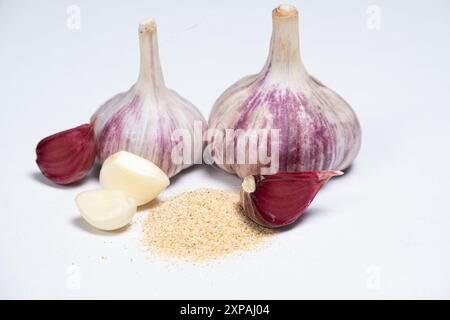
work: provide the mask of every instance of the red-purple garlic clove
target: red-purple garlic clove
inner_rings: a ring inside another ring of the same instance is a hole
[[[55,134],[48,137],[39,142],[36,149],[37,158],[36,163],[43,174],[50,180],[58,184],[65,185],[78,182],[85,178],[95,162],[96,156],[96,147],[93,127],[89,124],[85,124],[78,127]]]
[[[332,177],[342,175],[341,171],[329,170],[325,171],[293,172],[284,172],[271,175],[253,176],[251,175],[244,178],[241,189],[241,205],[246,215],[255,222],[263,226],[270,228],[279,228],[293,223],[304,213],[322,186]]]

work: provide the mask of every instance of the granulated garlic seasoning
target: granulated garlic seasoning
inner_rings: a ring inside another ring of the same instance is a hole
[[[266,242],[276,231],[261,227],[245,217],[239,203],[239,196],[238,192],[210,189],[201,189],[184,193],[157,204],[152,207],[143,223],[144,241],[150,252],[167,257],[172,257],[190,261],[202,262],[219,258],[232,253],[248,250],[256,247]]]

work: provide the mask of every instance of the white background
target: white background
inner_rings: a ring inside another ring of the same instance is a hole
[[[245,75],[258,72],[265,62],[271,31],[271,11],[279,1],[119,1],[10,1],[0,0],[0,129],[1,143],[0,216],[0,297],[7,298],[387,298],[450,298],[450,212],[449,208],[450,82],[450,1],[292,1],[300,11],[300,38],[303,60],[309,72],[347,99],[358,115],[363,129],[363,145],[357,160],[346,175],[333,181],[321,191],[300,223],[281,235],[268,247],[204,266],[166,261],[151,256],[140,244],[139,222],[120,234],[94,231],[79,218],[73,199],[80,191],[98,187],[94,174],[83,184],[73,187],[58,187],[46,181],[36,169],[34,148],[39,140],[48,135],[86,122],[99,105],[116,93],[128,89],[138,77],[138,22],[153,16],[158,22],[161,60],[166,83],[198,106],[207,118],[215,100],[225,88]],[[205,166],[189,170],[175,178],[166,195],[201,187],[238,188],[239,179]],[[380,31],[367,28],[367,8],[376,4],[381,11]],[[69,30],[67,8],[76,4],[81,10],[81,30]]]

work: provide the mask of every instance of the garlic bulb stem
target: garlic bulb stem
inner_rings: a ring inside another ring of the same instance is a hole
[[[274,9],[272,13],[273,28],[269,54],[267,61],[261,73],[266,74],[270,69],[272,77],[282,76],[283,79],[289,78],[293,80],[303,79],[308,76],[300,57],[299,40],[298,13],[297,9],[295,7],[287,5],[283,5]]]
[[[140,62],[140,70],[138,82],[140,84],[147,84],[153,86],[157,91],[166,89],[160,62],[156,23],[153,19],[149,19],[139,24]]]

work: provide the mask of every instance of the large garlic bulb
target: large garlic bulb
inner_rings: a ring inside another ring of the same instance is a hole
[[[194,127],[200,125],[200,135],[206,128],[206,121],[196,107],[173,91],[167,88],[164,81],[159,58],[156,24],[152,19],[139,24],[140,58],[140,72],[138,80],[128,91],[118,94],[103,104],[91,118],[91,122],[94,126],[97,145],[97,153],[101,162],[117,152],[122,151],[128,151],[151,161],[159,167],[170,177],[193,164],[201,162],[202,152],[195,152],[194,143]],[[188,149],[178,134],[173,135],[176,130],[188,132],[191,137],[183,136],[190,139]],[[183,152],[189,152],[188,157],[184,156],[189,161],[173,161],[173,154],[179,153],[181,158]]]
[[[273,11],[273,30],[269,55],[266,64],[259,74],[246,77],[236,83],[226,90],[216,102],[209,120],[209,128],[221,132],[232,129],[278,129],[278,163],[275,171],[281,172],[285,171],[340,170],[347,168],[355,158],[359,150],[361,141],[361,133],[358,121],[350,106],[338,95],[308,74],[302,63],[299,50],[298,13],[294,6],[282,5]],[[223,139],[216,135],[210,147],[213,160],[224,170],[235,173],[242,177],[252,174],[260,174],[261,169],[269,165],[259,163],[254,164],[248,163],[226,162],[230,155],[237,156],[243,152],[249,152],[247,142],[247,149],[238,149],[235,139]]]

